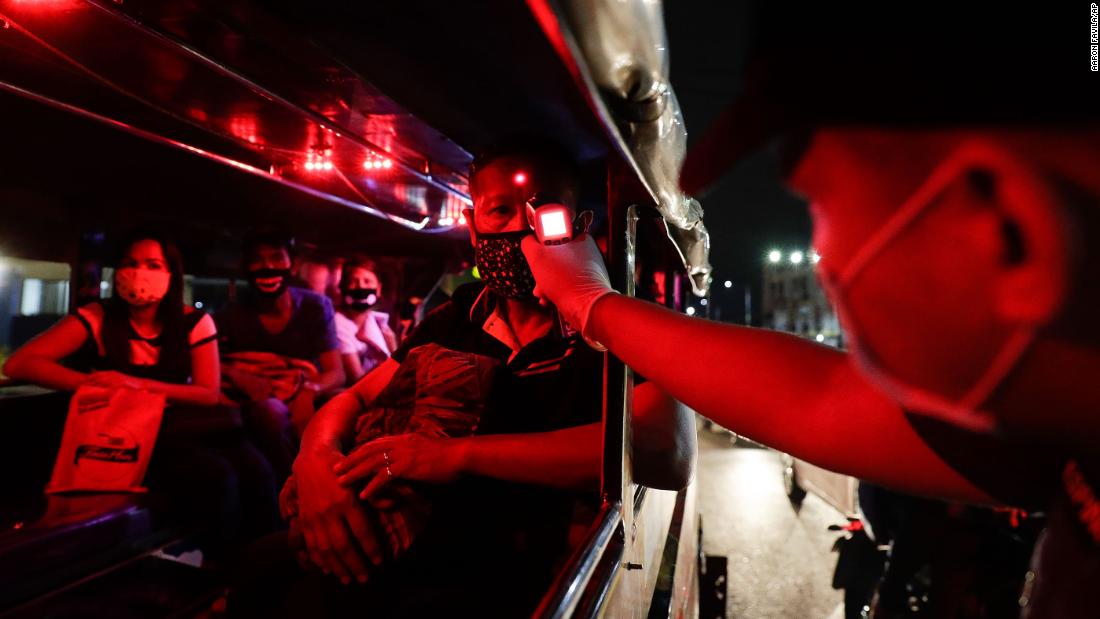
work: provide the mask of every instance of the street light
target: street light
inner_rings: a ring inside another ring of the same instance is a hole
[[[778,263],[782,258],[782,253],[778,250],[771,250],[768,255],[769,262],[774,263]]]
[[[686,314],[690,316],[694,316],[696,312],[695,313],[695,308],[689,306],[686,310]]]
[[[804,257],[802,251],[795,251],[790,254],[790,262],[793,264],[800,264]]]
[[[729,288],[731,288],[733,284],[732,281],[728,280],[725,280],[724,283],[724,287],[728,289]]]
[[[812,264],[817,264],[820,260],[820,256],[816,250],[810,250],[810,260]]]

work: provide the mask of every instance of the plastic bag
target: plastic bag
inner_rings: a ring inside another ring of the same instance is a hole
[[[60,448],[50,481],[46,489],[47,493],[74,491],[124,492],[144,492],[142,484],[158,434],[165,407],[165,395],[141,391],[84,386],[78,389],[71,400]]]

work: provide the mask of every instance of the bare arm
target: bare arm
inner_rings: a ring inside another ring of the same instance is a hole
[[[341,451],[345,443],[350,441],[357,417],[374,399],[388,383],[400,365],[397,361],[389,359],[375,368],[351,387],[331,399],[314,415],[302,436],[302,452],[314,452],[318,450],[332,450]]]
[[[654,384],[648,382],[635,386],[633,394],[632,442],[632,456],[633,478],[637,483],[657,489],[678,490],[687,486],[694,476],[697,449],[695,419],[693,411],[664,392]]]
[[[607,295],[592,308],[588,332],[636,370],[677,399],[728,428],[823,467],[916,494],[983,503],[994,501],[946,464],[911,427],[900,408],[864,380],[850,364],[846,354],[785,334],[694,319],[649,303],[619,295]],[[676,354],[688,344],[692,354]],[[667,362],[674,353],[675,363]]]
[[[338,392],[344,388],[345,384],[345,373],[338,349],[334,349],[323,353],[319,357],[320,367],[321,372],[318,381],[320,392],[325,394]]]
[[[83,324],[75,316],[66,316],[62,320],[34,338],[13,353],[4,365],[3,372],[9,377],[64,391],[74,391],[88,378],[88,374],[72,370],[63,366],[59,361],[78,351],[88,339],[88,333]]]
[[[549,432],[523,434],[484,435],[451,440],[459,450],[461,461],[461,471],[467,474],[478,475],[509,481],[572,489],[595,489],[599,486],[602,457],[602,431],[600,422]]]
[[[346,378],[346,383],[353,384],[363,376],[363,370],[358,355],[353,353],[340,353],[342,364]]]
[[[192,384],[167,383],[153,380],[141,380],[142,389],[164,393],[169,402],[193,404],[204,406],[214,406],[220,401],[220,363],[217,340],[212,340],[191,349]]]

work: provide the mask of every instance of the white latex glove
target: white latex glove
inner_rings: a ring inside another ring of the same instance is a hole
[[[601,253],[592,238],[584,233],[571,242],[560,245],[546,246],[539,243],[534,235],[529,235],[522,240],[522,249],[530,265],[536,284],[535,295],[554,304],[563,318],[587,339],[589,335],[586,330],[592,308],[598,300],[604,296],[615,292],[611,286]]]

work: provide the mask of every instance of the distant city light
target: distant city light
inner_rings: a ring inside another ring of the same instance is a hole
[[[201,301],[197,301],[194,303],[194,307],[197,309],[201,309],[205,306],[204,305]]]
[[[687,315],[692,316],[694,316],[696,312],[694,307],[688,307],[686,310]]]
[[[704,298],[699,299],[699,303],[701,306],[705,306],[708,305],[708,299]]]
[[[804,257],[802,251],[795,251],[790,254],[790,262],[793,264],[800,264]]]
[[[773,263],[777,263],[781,261],[782,257],[782,253],[778,250],[771,250],[768,255],[769,262]]]
[[[728,289],[729,288],[731,288],[733,284],[732,281],[728,280],[725,280],[724,283],[724,287]]]
[[[820,333],[815,336],[815,340],[820,343],[824,342],[825,338],[823,334]]]

